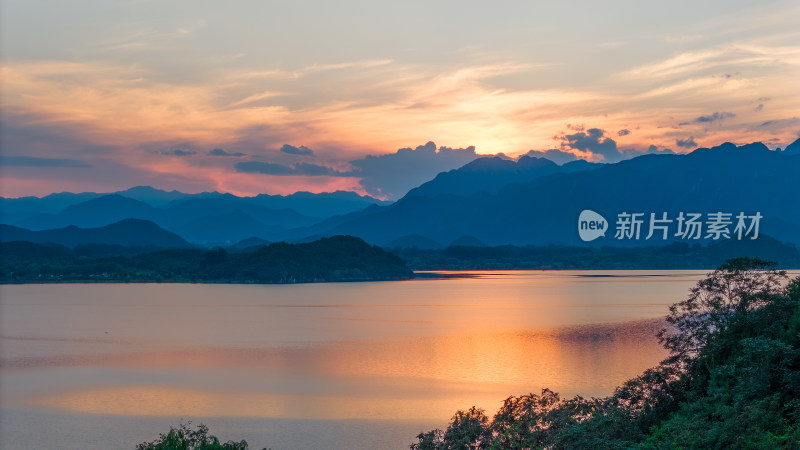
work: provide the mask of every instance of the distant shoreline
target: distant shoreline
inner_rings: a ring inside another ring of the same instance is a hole
[[[79,279],[61,280],[44,280],[30,281],[26,280],[16,281],[0,280],[0,286],[17,285],[39,285],[62,284],[119,284],[123,285],[130,284],[212,284],[221,285],[225,284],[230,285],[282,285],[305,284],[334,283],[359,283],[374,282],[405,281],[413,279],[415,277],[407,278],[399,278],[353,279],[320,280],[310,281],[279,282],[257,281],[248,281],[200,280],[131,280],[127,281],[115,280],[101,280],[91,279],[83,280]]]
[[[665,269],[656,269],[516,269],[437,271],[415,271],[411,277],[379,278],[370,279],[362,278],[285,282],[275,282],[228,280],[160,280],[150,279],[122,281],[118,280],[98,280],[94,279],[80,280],[58,280],[14,281],[1,280],[0,285],[39,285],[62,284],[182,284],[249,285],[282,285],[332,283],[359,283],[405,281],[416,280],[421,281],[455,279],[478,279],[495,274],[502,275],[511,272],[580,272],[603,271],[623,272],[638,271],[692,271],[709,272],[715,269],[691,268]],[[679,275],[651,274],[624,275],[610,274],[587,274],[583,275],[575,275],[576,278],[592,279],[630,277],[666,277]],[[790,275],[800,275],[800,267],[785,269]]]

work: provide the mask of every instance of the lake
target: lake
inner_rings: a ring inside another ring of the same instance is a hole
[[[666,354],[655,337],[670,304],[681,301],[706,271],[509,271],[465,273],[470,276],[387,282],[284,285],[137,284],[0,285],[0,446],[4,449],[42,448],[81,449],[133,448],[139,442],[152,440],[182,420],[205,424],[221,439],[246,439],[252,448],[293,449],[320,448],[407,448],[418,432],[445,426],[454,411],[476,405],[494,414],[507,396],[538,392],[547,387],[564,395],[605,396],[624,381],[657,364]]]

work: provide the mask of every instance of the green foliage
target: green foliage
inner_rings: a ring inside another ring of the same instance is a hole
[[[417,436],[418,442],[410,444],[410,450],[435,450],[445,448],[443,447],[444,439],[444,432],[438,428],[430,431],[421,433]]]
[[[561,399],[558,394],[548,389],[544,389],[541,395],[531,394],[508,398],[493,419],[490,429],[491,435],[490,448],[532,448],[550,446],[554,444],[559,434],[564,428],[575,424],[589,416],[595,404],[578,397],[568,400]]]
[[[181,423],[177,428],[171,426],[168,433],[159,435],[159,438],[151,442],[144,442],[136,446],[136,450],[248,450],[248,445],[244,439],[238,442],[230,441],[221,443],[217,437],[208,434],[208,427],[202,424],[198,425],[196,430],[192,430],[189,425]]]
[[[763,306],[780,295],[787,272],[774,270],[775,264],[758,259],[744,258],[736,258],[728,261],[691,289],[688,299],[671,306],[667,321],[675,330],[662,330],[659,334],[659,339],[672,354],[681,357],[692,357],[705,346],[710,336],[723,330],[729,321],[736,316],[742,317],[744,313]]]
[[[660,332],[661,341],[672,354],[658,366],[625,383],[607,398],[586,400],[580,397],[565,400],[545,388],[541,396],[532,394],[506,399],[503,406],[491,420],[482,420],[483,411],[474,409],[456,414],[446,432],[436,430],[418,435],[412,449],[486,448],[491,449],[524,448],[582,449],[763,448],[799,448],[800,441],[800,277],[786,283],[786,273],[773,269],[775,264],[757,259],[739,258],[726,262],[691,290],[688,299],[673,306],[668,317],[671,329]]]
[[[484,410],[473,407],[467,411],[458,411],[454,416],[450,425],[445,431],[443,436],[443,440],[449,443],[448,449],[476,449],[485,448],[485,430],[489,420],[485,414]]]

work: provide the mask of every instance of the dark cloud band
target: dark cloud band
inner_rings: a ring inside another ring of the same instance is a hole
[[[8,167],[80,167],[84,168],[91,167],[91,165],[81,160],[55,158],[46,158],[22,156],[4,156],[0,158],[0,165]]]
[[[240,157],[247,156],[246,154],[239,152],[228,152],[223,149],[219,148],[218,148],[211,150],[208,154],[208,155],[213,156],[219,156]]]
[[[709,115],[703,115],[698,117],[693,121],[696,123],[705,123],[712,122],[729,118],[735,117],[735,114],[730,112],[715,112]]]
[[[289,154],[305,156],[312,156],[315,152],[311,149],[302,145],[300,147],[296,147],[288,144],[284,144],[279,151]]]
[[[686,148],[697,148],[697,145],[693,137],[691,137],[687,139],[677,139],[675,144],[679,147]]]
[[[251,161],[240,162],[235,164],[236,171],[242,173],[257,173],[271,175],[286,176],[295,175],[318,176],[348,176],[348,174],[342,172],[338,172],[328,167],[315,164],[302,163],[291,165],[285,165],[267,162]]]

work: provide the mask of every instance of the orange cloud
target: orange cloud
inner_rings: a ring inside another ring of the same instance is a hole
[[[272,177],[236,174],[230,162],[210,163],[203,158],[209,149],[221,147],[269,162],[284,143],[313,147],[319,164],[347,167],[347,162],[367,154],[393,153],[397,148],[418,145],[431,140],[448,147],[476,146],[477,153],[519,155],[531,149],[548,149],[559,145],[555,135],[571,123],[607,130],[629,129],[631,133],[617,138],[620,149],[646,149],[651,145],[673,148],[676,139],[694,136],[699,145],[715,145],[725,141],[748,142],[760,140],[783,145],[795,139],[797,124],[786,120],[797,116],[800,95],[794,87],[800,59],[798,47],[760,44],[735,44],[684,53],[615,74],[585,86],[541,89],[505,86],[499,79],[506,76],[532,77],[549,67],[535,64],[487,63],[448,68],[423,67],[385,59],[314,65],[298,70],[218,70],[193,83],[169,81],[137,65],[120,66],[97,62],[7,61],[0,73],[4,81],[3,112],[18,126],[41,130],[56,128],[69,130],[92,147],[91,158],[106,158],[169,182],[189,179],[239,193],[284,192],[288,189],[329,189],[357,187],[357,180],[332,177]],[[193,158],[171,158],[145,148],[184,141],[203,150]],[[73,154],[54,145],[49,149],[33,146],[22,149],[38,157],[81,158],[86,154]],[[736,118],[710,124],[691,123],[691,119],[715,111],[731,111]],[[755,69],[745,74],[710,73],[738,64]],[[770,98],[755,110],[752,102],[759,98]]]

